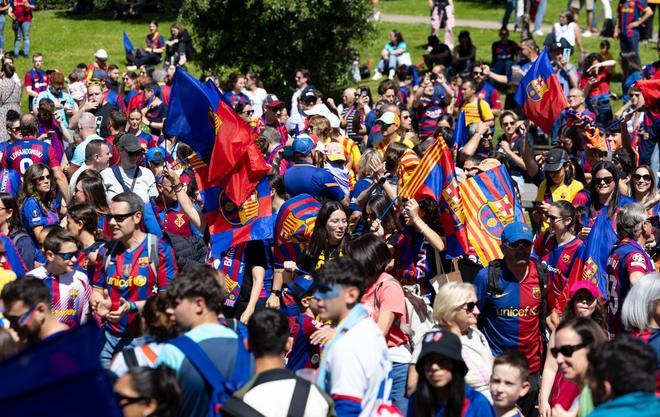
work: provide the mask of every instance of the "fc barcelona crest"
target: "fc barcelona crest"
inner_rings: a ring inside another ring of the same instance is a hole
[[[503,231],[504,226],[514,221],[513,205],[507,196],[495,201],[489,201],[480,208],[479,213],[479,222],[482,229],[484,231],[493,239],[499,240]]]
[[[527,97],[532,101],[536,102],[541,101],[544,95],[549,91],[549,87],[543,78],[539,76],[538,78],[532,81],[528,84],[526,89]]]
[[[219,198],[219,211],[226,221],[233,226],[244,226],[255,220],[259,214],[259,201],[256,189],[241,206],[237,207],[225,193],[224,191],[221,192]]]

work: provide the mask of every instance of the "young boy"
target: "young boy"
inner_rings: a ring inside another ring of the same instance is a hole
[[[318,368],[320,361],[320,346],[310,344],[310,337],[324,325],[314,319],[315,314],[311,307],[313,290],[312,286],[313,282],[311,278],[307,276],[299,276],[293,281],[287,284],[287,288],[282,296],[283,304],[282,311],[288,319],[290,330],[290,335],[293,340],[292,349],[288,352],[287,359],[286,368],[292,371],[296,371],[303,368],[310,368],[314,369]]]
[[[515,350],[508,350],[503,352],[495,358],[493,368],[490,384],[490,392],[493,400],[493,404],[497,417],[524,417],[522,413],[516,405],[519,398],[527,394],[530,384],[527,380],[529,371],[527,360],[523,354]]]
[[[90,316],[89,301],[92,290],[87,275],[83,272],[75,268],[78,249],[75,238],[67,231],[60,227],[54,227],[46,236],[43,246],[47,265],[31,270],[27,275],[37,278],[43,281],[50,290],[51,294],[51,306],[52,314],[61,322],[73,327],[84,324]]]

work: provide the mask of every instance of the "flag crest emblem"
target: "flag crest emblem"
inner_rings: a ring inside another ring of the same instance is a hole
[[[528,84],[527,89],[527,95],[530,100],[535,101],[541,101],[544,95],[549,91],[549,87],[543,78],[544,77],[539,76],[539,77]]]
[[[243,226],[247,225],[259,217],[259,200],[256,189],[241,206],[237,207],[231,199],[226,194],[223,189],[219,196],[219,210],[224,219],[232,226]]]
[[[495,201],[488,201],[479,209],[479,215],[480,225],[483,231],[487,233],[492,239],[500,239],[504,226],[514,221],[514,206],[509,200],[507,196],[504,197]]]

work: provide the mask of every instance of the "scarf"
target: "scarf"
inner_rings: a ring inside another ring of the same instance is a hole
[[[333,336],[323,350],[320,363],[317,384],[320,389],[329,393],[331,388],[328,373],[327,354],[332,348],[334,344],[338,341],[352,328],[361,321],[369,317],[367,312],[361,304],[357,304],[343,320],[338,325]]]
[[[239,296],[244,276],[245,264],[245,244],[241,244],[236,246],[231,247],[224,255],[220,270],[225,279],[225,283],[228,294],[225,300],[224,305],[231,308],[235,306]]]

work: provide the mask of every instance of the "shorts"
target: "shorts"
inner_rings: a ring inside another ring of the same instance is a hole
[[[572,9],[579,10],[584,6],[585,6],[586,10],[589,11],[593,11],[594,9],[594,4],[595,6],[594,0],[571,0],[569,7]]]

